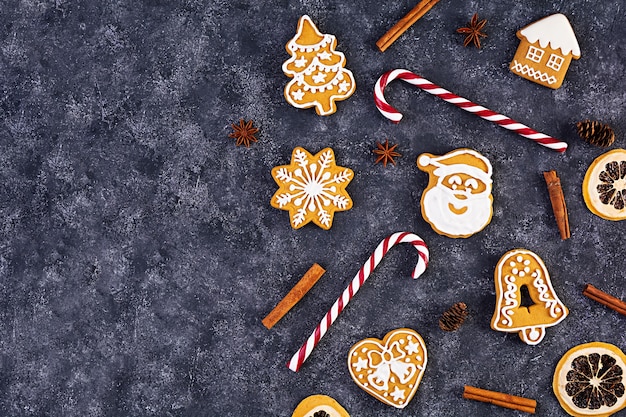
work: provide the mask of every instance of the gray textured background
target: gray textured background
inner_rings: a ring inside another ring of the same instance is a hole
[[[565,351],[579,343],[600,340],[626,349],[625,318],[581,296],[586,281],[626,300],[624,242],[626,222],[613,223],[592,215],[583,202],[580,188],[587,166],[604,151],[582,142],[574,131],[574,122],[589,118],[609,123],[617,132],[616,147],[624,147],[626,120],[624,3],[620,1],[441,1],[383,54],[374,42],[416,4],[414,0],[363,3],[356,0],[246,1],[128,1],[2,0],[0,8],[0,416],[289,416],[301,399],[316,393],[332,395],[354,416],[514,416],[523,414],[460,398],[464,383],[538,399],[538,416],[565,415],[550,389],[554,367]],[[441,154],[458,147],[472,147],[491,159],[494,169],[494,217],[487,229],[468,239],[454,240],[435,234],[419,213],[419,199],[428,179],[414,164],[421,152]],[[517,336],[489,329],[495,301],[492,270],[503,252],[520,246],[538,253],[548,266],[556,291],[571,313],[535,347],[526,346]],[[289,106],[283,98],[285,46],[302,14],[309,14],[322,32],[336,35],[358,84],[356,93],[327,118]],[[336,214],[330,232],[312,225],[292,231],[287,212],[269,207],[276,186],[270,168],[288,163],[295,145],[316,152],[330,145],[340,164],[356,171],[347,190],[354,202],[353,210]],[[398,326],[415,328],[425,339],[430,358],[421,386],[409,407],[399,411],[377,401],[353,384],[345,364],[348,348],[365,337],[379,337]],[[583,51],[581,59],[572,63],[563,86],[556,92],[513,75],[507,68],[518,45],[516,30],[556,11],[568,15]],[[387,98],[406,115],[396,126],[378,114],[372,99],[373,82],[385,71],[405,67],[458,94],[571,143],[562,156],[398,81],[388,88]],[[297,374],[284,366],[382,238],[396,230],[418,233],[431,247],[431,265],[417,282],[408,277],[418,255],[406,244],[392,250]],[[308,295],[270,331],[261,326],[262,319],[315,261],[328,270]],[[572,239],[560,241],[541,172],[551,168],[560,174],[570,215]],[[455,29],[466,24],[474,12],[489,20],[483,49],[465,48]],[[458,332],[444,334],[436,324],[440,314],[456,301],[467,302],[472,315]],[[254,118],[260,140],[249,148],[235,146],[229,124]],[[373,147],[388,138],[403,155],[394,166],[374,165]]]

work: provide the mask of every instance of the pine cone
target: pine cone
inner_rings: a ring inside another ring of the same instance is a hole
[[[458,329],[463,323],[468,315],[467,307],[465,303],[461,302],[458,302],[444,312],[439,320],[439,326],[442,330],[447,331],[454,331]]]
[[[614,142],[615,138],[613,129],[607,125],[596,121],[584,120],[586,121],[576,122],[576,128],[578,133],[581,138],[590,144],[601,147],[608,147]]]

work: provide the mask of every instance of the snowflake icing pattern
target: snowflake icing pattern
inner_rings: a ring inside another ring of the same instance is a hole
[[[289,211],[292,228],[297,229],[312,221],[323,229],[331,229],[334,212],[349,210],[352,206],[352,200],[344,189],[352,179],[354,174],[351,169],[336,165],[333,151],[330,147],[323,150],[313,156],[303,148],[297,147],[293,151],[290,165],[278,166],[272,170],[272,175],[279,187],[271,200],[271,205],[276,208]]]

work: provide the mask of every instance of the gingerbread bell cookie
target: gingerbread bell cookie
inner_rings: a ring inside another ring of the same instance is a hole
[[[348,357],[348,366],[350,374],[357,385],[369,394],[386,404],[399,408],[404,408],[411,400],[415,394],[423,376],[427,362],[427,353],[424,341],[416,331],[406,328],[401,328],[389,332],[382,341],[375,338],[365,339],[355,344],[350,350]]]
[[[521,40],[510,66],[510,71],[524,78],[544,86],[555,89],[561,86],[572,59],[579,59],[581,55],[579,45],[573,30],[567,18],[562,14],[553,14],[527,26],[517,32],[517,37]]]
[[[536,345],[544,338],[546,327],[554,326],[563,320],[569,313],[568,309],[558,298],[552,286],[547,269],[541,258],[531,251],[524,249],[516,249],[508,252],[497,263],[494,275],[497,301],[491,324],[492,329],[504,332],[517,332],[522,341],[530,345]]]
[[[312,395],[301,401],[293,412],[292,417],[350,417],[348,413],[337,401],[330,397],[325,395]]]
[[[626,378],[626,355],[617,347],[611,344],[600,342],[593,342],[576,346],[565,353],[558,363],[553,378],[553,390],[563,409],[572,416],[579,417],[591,416],[596,417],[608,417],[626,408],[626,396],[625,392]]]
[[[492,167],[490,161],[475,150],[462,148],[450,152],[442,156],[437,156],[426,153],[419,156],[417,160],[417,165],[419,169],[429,174],[429,182],[421,197],[421,209],[423,217],[437,233],[454,238],[466,238],[480,231],[490,223],[492,216]]]
[[[604,219],[617,221],[626,219],[626,149],[615,149],[597,157],[587,170],[583,183],[583,195],[585,203],[591,212]]]
[[[287,43],[286,50],[292,57],[282,65],[283,72],[292,79],[285,87],[284,94],[288,103],[297,108],[306,108],[315,107],[316,113],[323,116],[335,113],[337,109],[335,101],[344,100],[351,96],[355,90],[356,86],[352,72],[345,68],[346,61],[344,54],[335,50],[337,43],[336,36],[328,34],[321,34],[308,15],[303,15],[299,20],[296,36]]]
[[[351,169],[336,165],[335,155],[331,148],[326,148],[314,155],[303,148],[297,146],[293,151],[290,165],[277,166],[272,169],[272,176],[279,187],[271,199],[271,206],[279,209],[289,211],[291,227],[297,229],[312,221],[324,230],[330,229],[335,212],[349,210],[352,206],[352,200],[345,189],[355,175]]]

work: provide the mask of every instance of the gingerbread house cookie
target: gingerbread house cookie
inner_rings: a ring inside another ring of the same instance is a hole
[[[525,27],[517,32],[520,43],[510,66],[511,71],[522,77],[547,87],[555,89],[560,87],[570,64],[571,60],[580,58],[580,48],[573,30],[567,18],[562,14],[555,14],[544,18]]]

